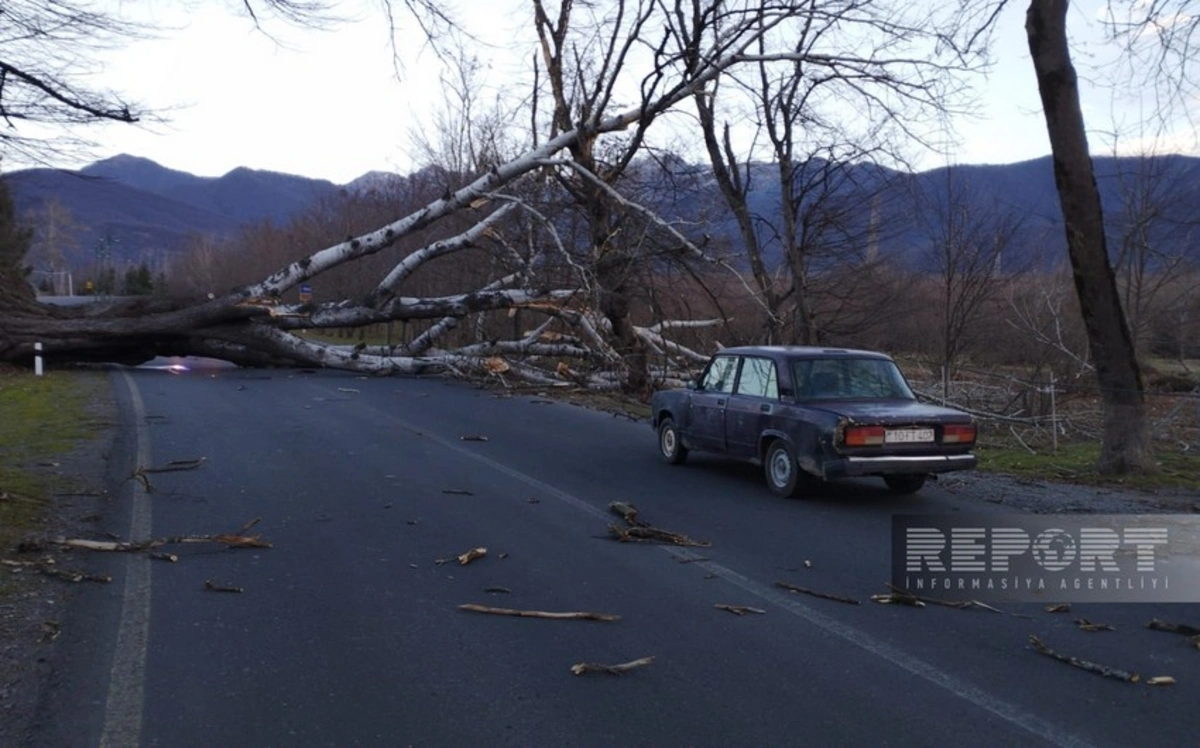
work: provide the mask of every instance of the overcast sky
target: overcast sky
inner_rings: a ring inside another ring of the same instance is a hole
[[[395,76],[386,23],[376,5],[342,6],[359,19],[339,24],[333,31],[298,30],[279,23],[266,24],[274,39],[258,31],[246,17],[230,13],[228,4],[202,2],[182,9],[179,3],[151,3],[152,21],[170,27],[157,39],[139,42],[107,56],[102,83],[162,112],[170,121],[143,127],[107,126],[89,133],[99,144],[97,159],[123,152],[152,159],[165,166],[212,177],[239,166],[298,174],[344,183],[370,170],[407,171],[420,163],[412,145],[411,130],[427,120],[431,105],[440,95],[437,58],[422,47],[421,38],[409,19],[401,16],[402,81]],[[921,169],[957,163],[1005,163],[1043,156],[1049,150],[1023,28],[1024,3],[1012,3],[1001,19],[996,51],[998,65],[988,81],[978,81],[984,92],[976,117],[955,120],[961,144],[949,156],[927,153],[916,162]],[[1100,133],[1113,130],[1115,116],[1124,128],[1144,115],[1135,104],[1114,101],[1110,92],[1084,79],[1085,114],[1093,132],[1093,153],[1109,152]],[[528,33],[523,14],[504,12],[506,3],[461,0],[459,10],[471,28],[486,28],[494,39],[511,40]],[[1081,42],[1081,75],[1089,61],[1103,59],[1103,52],[1086,44],[1097,38],[1096,18],[1099,1],[1072,3],[1070,27]],[[504,65],[518,64],[506,57],[506,49],[479,50],[494,63],[493,75],[502,77]],[[1170,150],[1197,154],[1195,138],[1174,136],[1168,143]],[[56,165],[73,168],[83,164],[65,162]],[[1136,132],[1123,141],[1132,146]]]

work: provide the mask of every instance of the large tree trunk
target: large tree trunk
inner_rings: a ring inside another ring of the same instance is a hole
[[[1127,321],[1124,315],[1106,245],[1101,202],[1093,170],[1079,98],[1077,76],[1070,57],[1066,29],[1067,0],[1032,0],[1027,12],[1026,29],[1053,154],[1056,186],[1059,193],[1074,280],[1102,395],[1104,411],[1104,435],[1098,469],[1104,472],[1148,471],[1154,468],[1141,375]]]

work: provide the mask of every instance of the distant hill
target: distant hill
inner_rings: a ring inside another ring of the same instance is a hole
[[[104,237],[111,237],[114,257],[119,263],[139,261],[175,251],[190,234],[231,235],[242,224],[267,220],[281,225],[321,200],[336,197],[343,189],[330,182],[274,172],[237,168],[220,177],[201,177],[164,167],[145,158],[122,155],[94,163],[78,171],[31,169],[6,174],[20,214],[39,213],[49,200],[56,199],[63,204],[79,228],[69,260],[85,264],[93,255],[94,247]]]
[[[219,177],[201,177],[164,167],[146,158],[122,155],[94,163],[76,172],[46,169],[18,170],[7,175],[19,212],[38,212],[53,198],[62,203],[80,228],[69,260],[76,264],[88,264],[101,237],[113,237],[113,257],[119,263],[152,260],[177,249],[190,234],[229,235],[248,222],[270,221],[280,225],[319,202],[342,194],[392,188],[431,177],[426,171],[406,176],[372,171],[344,186],[293,175],[239,168]],[[872,219],[878,223],[877,250],[911,267],[928,267],[929,222],[947,210],[950,193],[961,187],[967,195],[966,213],[976,216],[1008,210],[1021,219],[1020,235],[1004,264],[1058,264],[1065,258],[1065,241],[1050,157],[1006,165],[963,165],[910,174],[867,164],[852,165],[838,196],[851,206],[846,231],[860,246],[866,243]],[[1200,262],[1200,220],[1194,207],[1200,204],[1200,157],[1164,156],[1151,159],[1096,157],[1097,180],[1104,203],[1111,251],[1120,252],[1120,239],[1148,206],[1158,212],[1148,237],[1158,252],[1188,255]],[[682,198],[665,185],[644,187],[649,198],[663,215],[706,226],[713,236],[734,239],[738,233],[705,164],[674,163],[671,171],[688,174],[689,190]],[[754,165],[752,207],[769,219],[778,212],[778,188],[773,164]],[[781,262],[781,249],[766,243],[770,263]]]
[[[1009,213],[1021,224],[1004,264],[1012,269],[1032,265],[1046,268],[1066,261],[1065,239],[1051,156],[1033,160],[1003,165],[965,165],[940,168],[914,174],[898,172],[867,164],[849,166],[850,177],[840,189],[842,199],[852,206],[861,206],[847,231],[853,235],[866,238],[873,213],[879,224],[878,251],[881,256],[893,256],[911,268],[929,268],[930,224],[947,214],[951,194],[960,191],[965,195],[961,208],[972,221],[984,215]],[[1200,263],[1200,158],[1172,155],[1149,158],[1094,158],[1096,177],[1104,208],[1110,253],[1116,258],[1124,238],[1152,214],[1146,238],[1156,252],[1166,256],[1185,255]],[[756,165],[751,203],[758,213],[769,217],[778,212],[779,191],[773,164]],[[768,260],[773,264],[781,261],[780,248],[768,246]],[[722,231],[731,237],[737,232],[731,218],[726,217]]]

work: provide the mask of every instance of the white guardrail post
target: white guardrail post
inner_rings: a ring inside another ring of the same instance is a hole
[[[35,350],[35,357],[34,361],[35,369],[35,376],[43,376],[43,358],[41,354],[43,349],[43,344],[40,342],[35,342],[34,346]]]

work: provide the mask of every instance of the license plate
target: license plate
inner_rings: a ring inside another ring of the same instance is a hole
[[[934,429],[904,429],[902,430],[889,430],[885,432],[885,443],[901,443],[930,442],[934,441]]]

